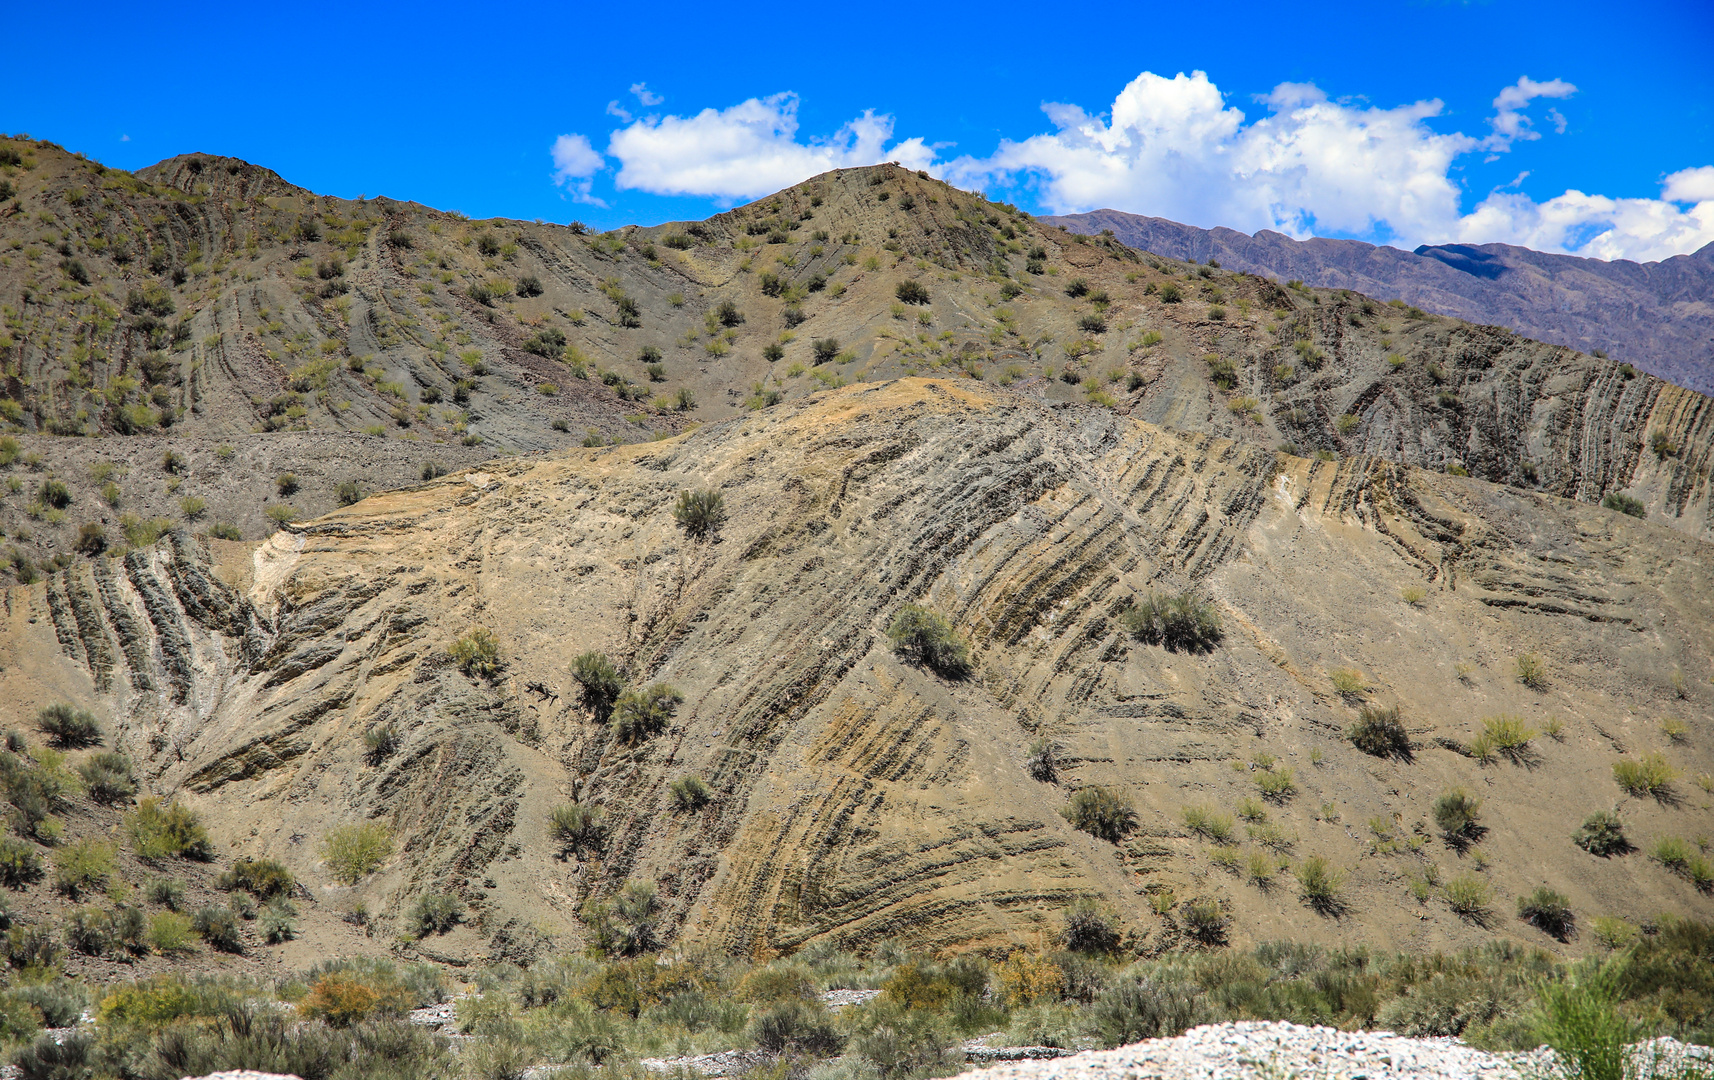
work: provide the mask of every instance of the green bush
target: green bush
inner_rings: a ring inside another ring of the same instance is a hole
[[[1025,762],[1026,768],[1032,778],[1040,782],[1052,783],[1057,781],[1058,762],[1056,745],[1052,740],[1044,737],[1033,740],[1029,745]]]
[[[173,911],[178,911],[183,907],[185,896],[185,887],[183,882],[174,878],[159,876],[150,879],[144,890],[144,895],[149,902],[161,905]]]
[[[898,283],[895,289],[895,293],[899,301],[909,304],[920,305],[926,305],[930,303],[931,298],[929,290],[920,281],[913,279],[906,279]]]
[[[415,937],[420,939],[433,934],[444,934],[451,930],[463,917],[465,910],[463,903],[455,896],[443,893],[428,893],[420,897],[411,907],[406,918],[408,930]]]
[[[838,1054],[844,1042],[827,1011],[819,1002],[787,1001],[761,1011],[750,1022],[746,1033],[758,1049],[771,1054],[795,1054],[822,1057]]]
[[[65,846],[54,853],[54,888],[75,899],[87,892],[100,892],[106,889],[114,871],[115,848],[111,845],[88,837]]]
[[[1073,827],[1099,838],[1116,844],[1137,827],[1138,820],[1134,805],[1128,795],[1114,788],[1092,785],[1076,791],[1060,813]]]
[[[33,844],[7,837],[0,838],[0,883],[11,889],[25,888],[41,879],[43,875],[42,861]]]
[[[1210,898],[1198,898],[1187,902],[1180,909],[1178,918],[1186,934],[1203,945],[1216,946],[1224,944],[1230,919],[1219,902]]]
[[[1573,835],[1573,840],[1579,847],[1592,854],[1602,857],[1625,854],[1633,850],[1624,832],[1621,820],[1616,812],[1599,811],[1590,815]]]
[[[815,364],[824,364],[833,361],[840,351],[840,343],[836,338],[828,337],[812,341],[812,353]]]
[[[580,857],[585,851],[598,852],[601,847],[603,836],[601,821],[603,814],[601,807],[580,803],[571,803],[555,807],[549,815],[549,836],[561,845],[563,851]]]
[[[321,852],[333,877],[345,885],[354,885],[363,877],[380,867],[393,852],[393,839],[391,829],[379,822],[365,822],[357,824],[337,827],[326,834],[321,845]]]
[[[1202,807],[1184,807],[1181,811],[1181,819],[1191,832],[1217,844],[1229,844],[1235,836],[1235,824],[1230,817]]]
[[[1646,514],[1646,506],[1642,501],[1623,493],[1613,492],[1604,497],[1601,504],[1604,508],[1617,511],[1636,518],[1644,518]]]
[[[696,776],[686,776],[673,781],[670,787],[670,796],[675,809],[681,812],[694,812],[706,806],[712,799],[712,790],[706,782]]]
[[[1188,592],[1170,597],[1152,593],[1127,609],[1122,616],[1123,623],[1134,638],[1148,645],[1164,645],[1169,651],[1199,653],[1212,651],[1222,640],[1223,630],[1219,619],[1211,605],[1197,600]]]
[[[1616,783],[1628,794],[1639,798],[1647,796],[1663,802],[1670,801],[1673,795],[1672,782],[1677,775],[1661,753],[1647,753],[1637,760],[1622,760],[1614,764],[1613,773]]]
[[[591,932],[592,942],[599,953],[609,956],[631,957],[655,951],[661,946],[657,934],[659,907],[654,884],[628,881],[610,900],[589,902],[583,910],[583,920]]]
[[[1481,801],[1462,788],[1454,788],[1435,799],[1432,810],[1434,819],[1447,840],[1460,843],[1475,839],[1483,831],[1478,821]]]
[[[717,532],[724,523],[727,516],[723,494],[710,488],[695,491],[685,490],[681,492],[673,510],[673,518],[691,539],[705,539]]]
[[[206,832],[193,812],[175,801],[162,808],[159,798],[147,797],[140,801],[135,811],[125,815],[124,825],[132,843],[133,849],[140,858],[155,860],[175,856],[202,861],[213,859],[214,849]]]
[[[622,674],[605,654],[590,651],[577,656],[572,663],[570,671],[572,678],[580,684],[583,705],[593,713],[598,722],[606,723],[623,688]]]
[[[1295,871],[1304,901],[1317,911],[1325,915],[1336,915],[1345,907],[1340,893],[1343,883],[1343,874],[1334,870],[1326,859],[1320,856],[1314,856],[1304,860]]]
[[[1610,964],[1583,970],[1578,976],[1558,981],[1545,981],[1539,986],[1537,1033],[1542,1042],[1553,1048],[1562,1060],[1570,1064],[1579,1080],[1627,1080],[1626,1047],[1643,1036],[1643,1027],[1627,1018],[1618,1007],[1618,966]]]
[[[1480,922],[1485,918],[1491,896],[1491,890],[1487,882],[1475,874],[1465,873],[1448,880],[1442,887],[1442,894],[1451,910],[1464,917]]]
[[[234,954],[242,952],[242,937],[237,916],[227,907],[208,905],[198,910],[192,921],[193,930],[211,947],[217,950]]]
[[[1071,952],[1107,955],[1118,951],[1121,936],[1117,916],[1091,899],[1082,899],[1069,906],[1063,914],[1062,947]]]
[[[131,798],[136,792],[137,786],[133,776],[131,762],[124,754],[110,752],[104,752],[93,755],[79,766],[78,770],[92,799],[103,804],[111,804]]]
[[[466,676],[474,678],[492,679],[502,671],[503,664],[500,659],[498,641],[489,629],[482,627],[473,627],[449,646],[449,653]]]
[[[1575,920],[1567,898],[1545,886],[1538,886],[1530,896],[1517,898],[1517,907],[1519,918],[1562,942],[1568,941],[1575,930]]]
[[[49,1027],[62,1028],[78,1024],[83,1011],[89,1004],[89,994],[82,985],[70,979],[61,977],[42,982],[24,983],[14,987],[9,994],[32,1005],[40,1014],[44,1023]]]
[[[14,925],[6,931],[5,948],[8,963],[16,969],[45,971],[58,969],[61,953],[47,927],[37,924],[27,925]]]
[[[391,722],[385,722],[369,729],[364,733],[365,761],[372,767],[377,767],[397,751],[402,741],[402,736],[397,725]]]
[[[294,939],[298,933],[297,917],[299,913],[297,907],[286,896],[276,896],[261,908],[259,923],[259,931],[267,944],[278,944]]]
[[[295,878],[284,864],[274,859],[255,859],[245,858],[234,862],[230,869],[220,875],[216,880],[217,887],[227,891],[243,890],[260,899],[266,900],[279,895],[289,895],[296,886]]]
[[[102,957],[115,945],[111,915],[100,907],[81,907],[73,910],[67,917],[62,927],[62,933],[67,944],[74,950],[87,956]]]
[[[150,947],[162,955],[173,956],[192,950],[193,919],[176,911],[157,912],[149,918],[146,940]]]
[[[663,731],[684,698],[679,691],[665,683],[655,683],[641,690],[628,690],[623,692],[615,704],[610,726],[615,737],[622,743],[634,744]]]
[[[947,619],[923,606],[907,602],[896,615],[886,631],[896,652],[914,659],[949,679],[962,679],[969,673],[970,665],[967,646]]]
[[[1091,1024],[1105,1045],[1112,1047],[1154,1038],[1175,1037],[1210,1018],[1196,987],[1142,977],[1129,977],[1117,981],[1101,992],[1091,1011]]]
[[[1364,705],[1360,710],[1358,722],[1347,732],[1347,736],[1357,749],[1377,757],[1393,757],[1408,761],[1412,758],[1409,736],[1400,719],[1400,711],[1397,706],[1385,707]]]
[[[37,713],[37,726],[61,748],[77,748],[101,744],[103,737],[101,727],[92,713],[61,703],[45,707]]]

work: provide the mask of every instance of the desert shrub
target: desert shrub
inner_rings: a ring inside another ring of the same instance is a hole
[[[99,555],[106,550],[108,542],[105,530],[98,522],[86,522],[80,526],[78,536],[74,543],[74,549],[80,554],[92,557]]]
[[[1643,1028],[1623,1014],[1618,1006],[1617,970],[1612,964],[1585,969],[1577,976],[1558,981],[1543,981],[1538,990],[1537,1034],[1542,1041],[1555,1050],[1562,1060],[1570,1064],[1579,1080],[1627,1080],[1626,1047],[1641,1036]]]
[[[572,663],[570,670],[571,677],[580,684],[583,705],[593,713],[598,721],[604,723],[608,720],[623,688],[623,680],[618,669],[604,654],[591,651],[578,655]]]
[[[865,1030],[853,1039],[849,1047],[859,1057],[873,1064],[881,1080],[899,1080],[913,1076],[944,1075],[954,1071],[962,1055],[955,1052],[956,1040],[943,1029],[937,1016],[923,1010],[904,1009],[893,1007],[872,1009]]]
[[[549,836],[561,845],[562,850],[579,856],[586,851],[600,851],[602,839],[601,819],[603,815],[601,807],[580,803],[558,805],[551,812],[549,818]]]
[[[279,944],[294,938],[298,935],[297,917],[299,913],[297,907],[286,896],[276,896],[261,908],[259,923],[259,931],[267,944]]]
[[[1515,763],[1526,764],[1533,759],[1529,745],[1537,733],[1526,725],[1520,717],[1505,714],[1483,720],[1483,730],[1471,744],[1472,754],[1487,764],[1495,754],[1507,757]]]
[[[104,752],[93,755],[78,767],[78,771],[85,783],[87,791],[95,801],[105,804],[112,804],[132,797],[137,792],[130,759],[121,753]]]
[[[1200,996],[1193,987],[1141,977],[1119,979],[1102,992],[1091,1010],[1090,1023],[1106,1046],[1117,1046],[1152,1038],[1174,1037],[1208,1018]]]
[[[144,889],[144,895],[149,902],[159,904],[171,910],[177,911],[183,907],[185,892],[184,883],[178,879],[162,876],[149,879]]]
[[[214,849],[205,830],[194,813],[176,801],[163,807],[157,797],[147,797],[140,801],[136,809],[124,817],[124,826],[138,857],[154,860],[175,856],[205,861],[213,857]]]
[[[13,925],[6,931],[5,950],[7,961],[12,967],[23,970],[48,970],[57,969],[61,954],[48,927],[38,924],[25,925]]]
[[[967,645],[946,618],[921,605],[907,602],[896,614],[886,631],[895,651],[924,665],[949,679],[961,679],[967,675],[970,667]]]
[[[336,497],[340,506],[350,506],[362,500],[364,496],[358,483],[354,480],[346,480],[339,485],[336,491]]]
[[[23,1080],[83,1080],[94,1075],[94,1068],[99,1060],[99,1054],[94,1037],[83,1030],[61,1038],[44,1034],[29,1045],[19,1048],[10,1060]]]
[[[320,1020],[336,1028],[344,1028],[376,1018],[401,1016],[410,1009],[411,998],[388,968],[370,972],[354,966],[329,972],[315,979],[297,1008],[305,1019]]]
[[[616,738],[623,743],[635,743],[663,731],[684,698],[679,691],[665,683],[655,683],[641,690],[629,690],[622,692],[614,706],[610,727]]]
[[[145,939],[150,947],[161,954],[170,956],[188,951],[192,948],[191,940],[194,928],[191,918],[176,911],[163,911],[150,916]]]
[[[0,883],[11,889],[24,888],[40,880],[43,875],[41,858],[32,844],[9,837],[0,838]]]
[[[87,892],[99,892],[105,890],[114,871],[115,848],[111,845],[89,837],[67,845],[53,853],[54,887],[60,892],[75,898]]]
[[[757,1048],[772,1054],[794,1053],[823,1057],[837,1054],[845,1042],[821,1002],[787,1001],[762,1010],[750,1022],[746,1033]]]
[[[1005,1004],[1013,1007],[1027,1005],[1044,1000],[1058,1001],[1065,988],[1065,975],[1063,970],[1051,957],[1031,954],[1017,949],[995,971],[995,996]]]
[[[926,286],[916,279],[907,279],[898,283],[895,289],[895,293],[899,301],[909,304],[920,305],[926,305],[931,301],[930,293]]]
[[[1314,856],[1303,861],[1296,869],[1295,873],[1305,902],[1322,914],[1338,914],[1344,906],[1340,893],[1343,883],[1343,874],[1333,869],[1324,857]]]
[[[828,337],[812,341],[812,354],[816,364],[824,364],[833,361],[840,351],[840,343],[836,338]]]
[[[1069,906],[1063,914],[1062,945],[1067,951],[1107,955],[1117,951],[1120,941],[1120,932],[1117,916],[1091,899],[1082,899]]]
[[[1491,890],[1487,882],[1475,874],[1465,873],[1448,880],[1442,887],[1442,894],[1450,909],[1461,916],[1480,922],[1484,919],[1491,899]]]
[[[1189,592],[1170,597],[1152,593],[1127,609],[1121,617],[1125,625],[1134,638],[1148,645],[1162,645],[1170,651],[1209,652],[1220,643],[1224,633],[1220,621],[1211,605],[1197,600]]]
[[[1569,940],[1575,929],[1574,917],[1567,898],[1545,886],[1538,886],[1529,897],[1518,897],[1517,908],[1520,920],[1527,922],[1562,942]]]
[[[299,479],[293,472],[283,472],[275,478],[275,487],[277,492],[282,498],[289,497],[299,491],[301,486]]]
[[[257,917],[258,909],[255,899],[248,893],[240,891],[229,895],[227,905],[230,910],[240,918],[246,921],[252,921]]]
[[[1479,815],[1481,801],[1462,788],[1455,788],[1444,793],[1433,802],[1432,813],[1436,823],[1448,840],[1456,842],[1467,842],[1480,834]]]
[[[590,930],[593,944],[597,951],[608,956],[630,957],[656,951],[660,946],[657,931],[660,908],[653,883],[628,881],[610,900],[590,901],[583,910],[583,921]]]
[[[1638,798],[1649,796],[1661,801],[1669,801],[1672,796],[1672,782],[1677,776],[1661,753],[1649,753],[1636,760],[1622,760],[1614,764],[1613,773],[1616,783],[1628,794]]]
[[[1355,698],[1368,692],[1367,680],[1360,671],[1350,668],[1337,668],[1329,671],[1329,679],[1337,692],[1348,698]]]
[[[1617,492],[1611,492],[1604,497],[1601,504],[1604,508],[1617,511],[1636,518],[1644,518],[1646,514],[1646,505],[1640,500],[1628,495]]]
[[[516,280],[515,287],[517,295],[524,298],[528,298],[542,295],[543,287],[539,278],[534,275],[523,275]]]
[[[238,918],[229,908],[216,905],[208,905],[198,910],[192,921],[193,930],[211,947],[217,950],[234,954],[242,952],[242,941]]]
[[[286,866],[277,860],[244,858],[238,860],[215,880],[217,887],[227,891],[243,890],[260,899],[269,899],[281,895],[289,895],[296,886],[295,878]]]
[[[1044,737],[1033,740],[1029,745],[1025,762],[1026,768],[1032,778],[1038,781],[1048,783],[1056,782],[1058,765],[1057,748],[1052,740]]]
[[[1357,749],[1377,757],[1394,757],[1408,761],[1411,757],[1409,737],[1400,719],[1400,712],[1398,706],[1382,707],[1365,705],[1360,709],[1358,721],[1347,732],[1347,736]]]
[[[1275,802],[1284,802],[1296,794],[1294,774],[1291,769],[1283,767],[1276,767],[1258,771],[1255,776],[1255,781],[1263,797]]]
[[[716,533],[725,522],[727,515],[723,495],[718,491],[711,489],[701,489],[696,491],[682,490],[673,509],[673,518],[691,539],[705,539]]]
[[[1134,805],[1128,795],[1114,788],[1093,785],[1077,790],[1060,813],[1073,827],[1110,842],[1117,843],[1137,827],[1138,820]]]
[[[105,955],[115,945],[111,915],[100,907],[82,907],[72,910],[61,927],[65,941],[73,950],[88,956],[99,957]]]
[[[712,789],[700,777],[686,776],[675,780],[670,786],[670,795],[675,809],[682,812],[694,812],[707,805],[712,800]]]
[[[1089,287],[1085,279],[1078,277],[1070,280],[1064,287],[1064,291],[1067,296],[1073,298],[1081,298],[1089,292]]]
[[[374,871],[391,856],[393,849],[392,831],[386,825],[378,822],[364,822],[357,824],[337,827],[325,835],[321,847],[321,852],[334,878],[346,885],[355,885],[361,878]]]
[[[1181,820],[1191,832],[1217,844],[1226,844],[1231,842],[1235,834],[1235,827],[1232,818],[1209,809],[1200,807],[1184,807],[1181,811]]]
[[[372,767],[378,766],[397,751],[402,741],[402,736],[396,724],[387,721],[369,729],[364,733],[365,761]]]
[[[39,1012],[43,1022],[50,1027],[60,1028],[77,1025],[83,1011],[90,1004],[88,992],[80,983],[61,977],[42,982],[22,983],[9,990],[10,995],[31,1005]]]
[[[103,739],[101,727],[92,713],[87,710],[77,709],[67,704],[59,703],[45,707],[37,713],[37,727],[62,748],[75,748],[99,745]]]
[[[409,932],[419,939],[432,934],[444,934],[451,930],[463,917],[465,910],[463,903],[455,896],[444,893],[428,893],[418,898],[409,910],[406,919]]]
[[[1078,328],[1089,333],[1105,333],[1108,328],[1106,320],[1101,314],[1087,314],[1079,318]]]
[[[473,627],[453,643],[448,651],[467,677],[491,679],[500,673],[504,664],[500,659],[498,641],[491,631],[483,627]]]
[[[1178,919],[1185,933],[1199,943],[1211,946],[1224,945],[1230,919],[1219,902],[1211,898],[1198,898],[1187,902],[1180,909]]]
[[[1616,812],[1598,811],[1588,816],[1573,836],[1573,840],[1579,847],[1592,854],[1602,857],[1625,854],[1633,849],[1625,835],[1621,820]]]

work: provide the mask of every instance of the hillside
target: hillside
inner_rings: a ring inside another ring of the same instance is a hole
[[[281,858],[325,905],[367,904],[385,937],[422,893],[450,891],[469,903],[471,924],[437,951],[526,957],[586,940],[581,905],[636,880],[658,885],[667,936],[744,952],[816,942],[966,946],[1034,942],[1076,897],[1100,896],[1149,950],[1181,941],[1183,904],[1213,899],[1238,943],[1283,937],[1436,949],[1502,936],[1567,949],[1511,916],[1512,898],[1544,884],[1568,895],[1578,919],[1711,913],[1707,894],[1642,852],[1598,859],[1570,841],[1585,816],[1617,805],[1633,844],[1704,834],[1709,821],[1708,679],[1714,623],[1705,541],[1571,500],[1354,456],[1331,463],[1149,424],[1097,404],[1034,402],[963,378],[848,386],[656,443],[569,451],[457,473],[281,529],[261,545],[175,539],[8,591],[0,685],[21,710],[63,698],[96,707],[153,790],[179,792],[207,821],[222,852]],[[632,688],[667,682],[683,701],[628,739],[590,718],[567,666],[590,649],[609,655]],[[1152,591],[1209,596],[1226,634],[1211,652],[1169,651],[1130,636],[1121,615]],[[944,614],[971,648],[971,677],[949,680],[893,651],[884,632],[907,600]],[[391,859],[353,890],[336,887],[313,847],[333,822],[383,821],[398,840]],[[1138,826],[1115,843],[1078,831],[1059,813],[1084,785],[1108,786],[1136,804]],[[1410,745],[1383,759],[1360,751],[1344,737],[1363,705],[1399,706]],[[721,490],[730,518],[705,541],[685,536],[670,513],[678,491]],[[1676,778],[1654,797],[1630,798],[1612,780],[1614,762],[1660,752]],[[1481,799],[1478,834],[1443,840],[1431,804],[1457,786]],[[1306,904],[1289,870],[1321,856],[1344,878],[1331,902]],[[549,837],[550,815],[574,801],[604,815],[574,851]],[[448,649],[474,627],[495,635],[498,671],[462,670]],[[1513,715],[1531,734],[1502,753],[1479,750],[1483,722]],[[1465,874],[1487,898],[1478,911],[1452,912],[1437,888]],[[668,788],[687,776],[709,785],[707,804],[675,810]],[[1035,779],[1029,761],[1038,738],[1056,746],[1056,777]],[[378,755],[363,736],[385,728],[397,739]],[[1186,807],[1212,819],[1187,828]]]
[[[1421,246],[1413,252],[1358,241],[1318,238],[1300,242],[1268,229],[1251,236],[1226,228],[1202,229],[1154,217],[1100,209],[1086,214],[1045,217],[1041,221],[1081,234],[1096,235],[1107,229],[1124,244],[1171,258],[1205,262],[1211,259],[1229,269],[1326,288],[1347,289],[1385,299],[1398,298],[1427,310],[1479,324],[1499,324],[1532,338],[1585,351],[1599,350],[1675,384],[1706,394],[1714,393],[1714,247],[1652,263],[1607,261],[1546,253],[1506,244]]]

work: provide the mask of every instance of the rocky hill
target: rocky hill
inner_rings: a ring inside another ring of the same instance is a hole
[[[1545,884],[1568,895],[1580,917],[1708,911],[1702,861],[1586,854],[1569,834],[1615,801],[1636,843],[1689,842],[1707,829],[1709,649],[1709,400],[1611,360],[1371,299],[1140,253],[1109,238],[1078,236],[893,165],[835,172],[711,219],[592,235],[577,227],[464,219],[403,202],[328,200],[237,160],[190,154],[130,175],[18,138],[1,143],[0,302],[4,309],[0,516],[18,584],[6,589],[0,671],[19,723],[55,701],[93,708],[150,792],[186,799],[229,857],[279,858],[316,896],[317,948],[374,948],[425,895],[457,896],[471,922],[432,946],[443,959],[525,958],[586,941],[592,908],[636,881],[657,885],[668,938],[746,951],[897,938],[923,946],[996,945],[1046,933],[1077,898],[1101,897],[1148,951],[1219,925],[1234,940],[1308,936],[1440,947],[1502,934],[1547,940],[1509,915],[1514,896]],[[955,679],[895,652],[887,633],[908,601],[945,616],[973,662]],[[1212,651],[1165,651],[1135,619],[1152,595],[1210,603],[1226,634]],[[384,825],[388,857],[355,887],[339,882],[319,853],[334,822]],[[605,654],[634,696],[618,729],[569,674],[574,656]],[[683,491],[720,492],[729,518],[701,539],[682,531],[672,509]],[[1061,815],[1090,786],[1137,812],[1092,836]],[[1382,758],[1355,748],[1347,731],[1396,704],[1405,729]],[[1432,805],[1454,787],[1481,801],[1479,822],[1446,839]],[[1652,795],[1627,797],[1611,769],[1649,754]],[[1324,894],[1298,885],[1320,858],[1336,883]],[[1454,911],[1442,898],[1454,879],[1483,902]],[[371,912],[368,934],[335,914]]]
[[[1356,456],[1329,463],[1150,425],[1099,405],[1034,402],[966,380],[905,379],[815,395],[658,442],[503,462],[371,498],[253,545],[175,537],[122,559],[75,566],[8,595],[0,684],[21,709],[61,698],[98,706],[154,790],[176,791],[200,812],[228,854],[279,857],[326,903],[356,902],[388,921],[428,891],[458,894],[473,912],[468,949],[513,955],[584,939],[583,906],[638,880],[657,884],[671,936],[741,950],[898,939],[930,947],[1032,941],[1078,897],[1101,897],[1149,949],[1181,940],[1185,904],[1216,904],[1233,940],[1303,937],[1442,948],[1498,934],[1553,944],[1511,914],[1513,898],[1544,884],[1568,896],[1578,918],[1710,912],[1696,884],[1642,853],[1596,858],[1571,841],[1586,816],[1616,806],[1638,847],[1707,830],[1709,639],[1714,627],[1704,541],[1595,506]],[[1151,593],[1208,596],[1226,634],[1210,652],[1172,651],[1133,636],[1124,614]],[[665,682],[664,711],[626,732],[596,721],[567,665],[587,650],[608,655],[633,690]],[[886,632],[906,601],[941,612],[971,648],[970,676],[950,679],[894,651]],[[333,883],[312,846],[335,822],[385,822],[397,853],[354,891]],[[1094,784],[1135,805],[1136,827],[1090,836],[1061,816],[1073,794]],[[675,496],[704,488],[723,493],[729,519],[700,541],[674,524]],[[1376,757],[1347,737],[1364,707],[1399,707],[1406,738]],[[1612,766],[1653,754],[1671,777],[1653,796],[1628,797]],[[1445,839],[1433,803],[1456,788],[1481,801],[1477,826]],[[549,834],[555,809],[575,804],[602,814],[575,842]],[[1330,896],[1308,899],[1293,872],[1320,858],[1338,881]],[[453,652],[479,628],[497,643],[489,675]],[[1455,878],[1481,899],[1459,914],[1439,897]],[[707,785],[706,802],[671,795],[686,777]]]
[[[1348,289],[1384,299],[1398,298],[1430,311],[1480,324],[1499,324],[1529,337],[1585,351],[1599,350],[1668,381],[1705,394],[1714,393],[1714,247],[1656,262],[1606,261],[1540,252],[1507,244],[1419,246],[1414,252],[1356,241],[1320,238],[1298,241],[1268,229],[1251,236],[1227,228],[1201,229],[1160,218],[1109,210],[1040,219],[1079,234],[1096,235],[1107,229],[1124,244],[1171,258],[1205,262],[1211,259],[1230,269],[1327,288]]]

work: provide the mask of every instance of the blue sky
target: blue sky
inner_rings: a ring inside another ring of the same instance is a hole
[[[1425,2],[1110,6],[842,4],[704,5],[378,5],[299,8],[97,5],[76,9],[16,5],[7,17],[13,40],[58,43],[17,52],[0,130],[30,132],[124,169],[190,150],[243,156],[320,193],[386,195],[477,215],[583,221],[602,227],[704,216],[830,165],[896,157],[1042,213],[1111,206],[1205,225],[1359,237],[1386,242],[1503,241],[1605,257],[1661,258],[1714,240],[1714,3],[1668,0],[1611,3]]]

